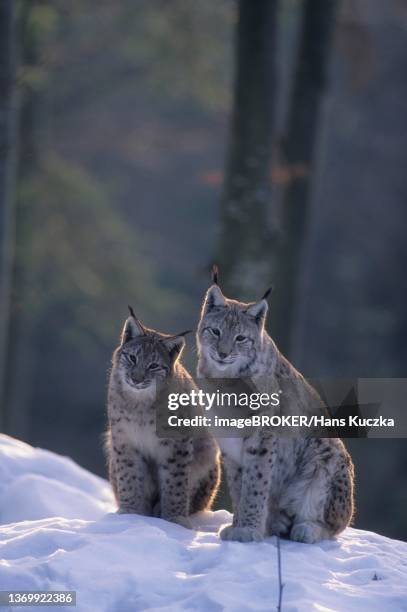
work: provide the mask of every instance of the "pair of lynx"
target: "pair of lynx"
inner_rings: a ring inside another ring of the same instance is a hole
[[[110,480],[121,512],[157,516],[190,528],[189,515],[210,508],[219,486],[220,474],[218,445],[209,433],[203,438],[161,439],[156,435],[155,409],[156,383],[175,376],[183,392],[195,388],[194,381],[179,361],[185,345],[184,334],[169,336],[144,327],[130,309],[131,316],[125,322],[120,345],[114,353],[108,393],[108,412],[109,426],[106,438]],[[313,543],[338,534],[350,523],[353,511],[353,464],[342,442],[338,438],[280,437],[269,428],[260,429],[253,435],[240,439],[221,438],[217,441],[220,447],[233,506],[233,523],[220,531],[221,539],[245,542],[262,540],[265,536],[275,534],[302,542]],[[266,379],[281,384],[288,378],[295,378],[294,392],[289,399],[294,411],[307,414],[317,402],[321,415],[325,408],[314,390],[279,351],[264,328],[268,307],[266,298],[249,304],[226,298],[218,285],[215,271],[213,284],[206,292],[197,333],[198,357],[197,377],[214,378],[249,378],[254,382]]]

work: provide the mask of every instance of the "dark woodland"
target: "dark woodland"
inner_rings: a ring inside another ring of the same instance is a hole
[[[187,0],[100,0],[97,8],[88,0],[0,0],[0,419],[2,432],[67,455],[95,473],[106,475],[101,438],[105,425],[107,375],[129,302],[146,325],[171,333],[196,326],[202,299],[209,282],[211,264],[218,263],[224,294],[244,300],[259,299],[271,284],[269,331],[288,358],[307,376],[319,378],[404,377],[407,373],[406,228],[407,62],[407,4],[402,0],[224,0],[192,3]],[[405,440],[352,440],[347,442],[356,466],[357,508],[355,526],[407,539],[407,446]],[[197,358],[190,335],[185,360],[192,372]],[[217,501],[218,508],[229,504],[225,490]]]

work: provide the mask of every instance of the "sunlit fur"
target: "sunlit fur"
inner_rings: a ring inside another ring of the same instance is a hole
[[[119,346],[114,353],[108,393],[108,416],[109,424],[105,439],[105,446],[109,468],[109,476],[120,511],[160,517],[190,527],[188,516],[192,513],[210,508],[218,488],[220,471],[217,445],[211,436],[205,432],[198,438],[185,437],[177,438],[159,438],[156,429],[158,399],[157,392],[161,383],[168,379],[168,385],[176,385],[178,392],[188,392],[195,388],[194,382],[179,360],[185,345],[184,335],[168,336],[142,326],[134,315],[126,320]]]
[[[263,347],[263,337],[264,322],[267,311],[267,304],[264,299],[259,303],[244,303],[225,298],[215,284],[208,292],[203,307],[197,336],[200,361],[204,362],[206,369],[213,370],[212,376],[221,377],[242,377],[249,374],[252,366],[256,363],[258,355]]]
[[[116,368],[116,372],[126,386],[135,393],[142,390],[156,387],[156,383],[164,380],[174,368],[178,368],[175,363],[171,363],[168,352],[164,350],[163,342],[166,336],[150,331],[147,336],[142,336],[128,342],[117,349],[114,359]]]
[[[112,378],[115,384],[119,386],[124,393],[134,394],[140,397],[154,394],[158,383],[162,382],[169,376],[183,377],[186,373],[179,360],[185,345],[185,341],[182,335],[178,336],[170,336],[142,326],[138,320],[130,316],[126,321],[123,330],[120,344],[113,354]]]
[[[353,467],[351,459],[340,438],[312,438],[302,432],[302,436],[281,436],[271,427],[258,427],[244,438],[232,438],[218,437],[234,512],[233,524],[224,528],[220,533],[221,539],[245,542],[262,539],[266,535],[283,535],[299,541],[312,543],[339,533],[350,523],[353,512]],[[326,415],[326,408],[317,393],[287,359],[282,355],[264,328],[268,305],[263,297],[258,303],[247,304],[225,298],[216,283],[206,293],[197,334],[198,356],[197,374],[201,378],[250,378],[259,391],[280,390],[279,415]]]

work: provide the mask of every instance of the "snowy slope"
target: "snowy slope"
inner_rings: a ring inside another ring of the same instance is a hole
[[[107,483],[80,468],[70,460],[0,435],[0,590],[77,590],[77,610],[97,612],[174,611],[266,611],[275,609],[278,595],[276,542],[274,537],[260,544],[221,543],[216,534],[218,527],[231,519],[226,510],[199,515],[194,519],[195,532],[161,520],[131,515],[115,515],[112,493]],[[364,531],[349,529],[337,540],[310,545],[281,541],[283,579],[284,583],[283,611],[390,611],[407,610],[407,544]]]

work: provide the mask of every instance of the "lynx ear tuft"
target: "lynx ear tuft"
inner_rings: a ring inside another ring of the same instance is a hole
[[[136,316],[132,307],[133,306],[128,305],[128,309],[131,317],[134,317],[132,318],[136,319]]]
[[[272,285],[271,287],[269,287],[265,293],[262,298],[264,300],[268,300],[266,299],[270,296],[274,289]]]
[[[226,306],[226,300],[222,293],[220,288],[217,284],[213,284],[208,290],[204,302],[204,311],[207,312],[215,307],[219,307]]]
[[[263,298],[258,302],[250,306],[246,311],[247,314],[255,318],[257,324],[262,328],[264,327],[266,317],[268,309],[268,305],[267,300]]]
[[[212,278],[213,284],[218,285],[219,271],[217,264],[213,264],[212,269]]]

